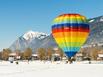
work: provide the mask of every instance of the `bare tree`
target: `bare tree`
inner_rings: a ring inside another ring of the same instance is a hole
[[[47,48],[47,57],[50,61],[51,60],[53,52],[52,48]]]
[[[59,56],[60,54],[61,59],[61,61],[64,55],[64,51],[63,53],[62,49],[59,48],[58,51]]]
[[[23,54],[23,58],[26,59],[30,59],[30,58],[32,54],[32,49],[31,48],[27,48],[24,52]]]
[[[2,59],[4,60],[8,60],[9,56],[9,55],[11,52],[11,51],[8,47],[7,49],[3,49],[2,54]]]
[[[39,48],[37,52],[38,56],[41,61],[46,59],[46,50],[43,48]]]
[[[0,61],[2,58],[2,50],[0,53]]]
[[[94,47],[94,48],[91,49],[91,54],[90,52],[91,57],[91,59],[96,60],[97,60],[99,50],[98,49]]]

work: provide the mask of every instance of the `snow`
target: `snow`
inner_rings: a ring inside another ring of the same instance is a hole
[[[95,20],[93,19],[88,22],[93,22]]]
[[[56,62],[56,63],[54,62],[52,63],[48,61],[48,62],[33,61],[28,63],[29,62],[23,61],[25,62],[19,62],[19,64],[17,65],[14,63],[10,63],[6,61],[2,61],[1,63],[0,61],[0,77],[56,77],[54,76],[63,77],[65,76],[70,77],[103,77],[102,75],[103,71],[102,73],[103,69],[103,65],[101,64],[97,64],[97,62],[93,62],[93,64],[88,64],[88,62],[87,61],[83,62],[75,62],[72,64],[66,64],[63,62]]]
[[[103,17],[99,20],[102,21],[103,21]]]
[[[31,30],[27,32],[23,35],[23,37],[24,39],[29,40],[36,38],[41,39],[45,38],[45,37],[49,35],[42,32],[35,32]]]
[[[99,57],[103,58],[103,54],[98,54]]]

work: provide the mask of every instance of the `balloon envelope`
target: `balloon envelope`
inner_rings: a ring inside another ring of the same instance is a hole
[[[81,46],[83,45],[87,38],[89,33],[89,26],[87,21],[85,17],[79,14],[63,14],[59,16],[54,19],[52,27],[52,34],[55,40],[58,45],[65,53],[68,57],[72,57],[73,56],[79,51]]]

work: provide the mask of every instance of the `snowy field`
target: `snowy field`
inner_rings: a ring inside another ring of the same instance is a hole
[[[1,62],[0,63],[0,77],[66,77],[64,76],[69,77],[103,77],[103,62],[100,63],[102,64],[97,64],[101,62],[91,62],[94,64],[88,64],[88,62],[84,61],[86,62],[76,62],[72,64],[65,64],[63,61],[62,63],[58,62],[54,63],[48,62],[43,63],[45,62],[35,61],[29,62],[29,65],[28,62],[19,62],[19,64],[17,65],[14,63],[11,64],[10,62],[3,61]]]

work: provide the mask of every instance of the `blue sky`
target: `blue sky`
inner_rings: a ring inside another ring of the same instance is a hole
[[[50,34],[51,32],[51,24],[53,19],[57,16],[64,13],[79,13],[87,17],[87,18],[91,18],[103,15],[103,0],[0,0],[0,50],[2,50],[4,48],[8,48],[18,37],[22,35],[26,32],[30,30],[36,31],[43,32]]]

